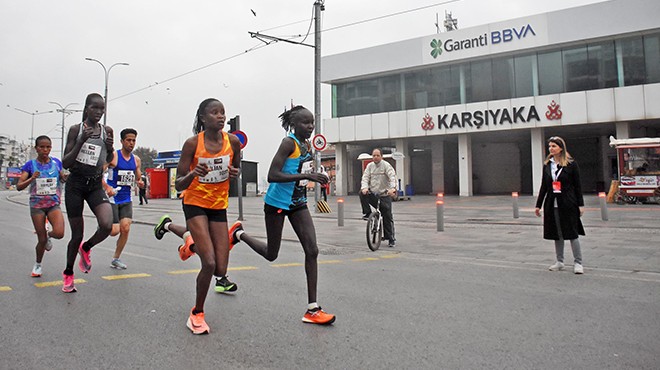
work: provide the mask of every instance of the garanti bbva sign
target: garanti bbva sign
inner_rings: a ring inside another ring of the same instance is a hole
[[[495,53],[511,51],[541,46],[547,44],[547,30],[545,17],[541,15],[512,21],[441,33],[431,37],[423,38],[423,56],[424,63],[434,63],[467,58]]]

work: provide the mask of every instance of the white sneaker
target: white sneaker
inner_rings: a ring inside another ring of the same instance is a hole
[[[581,264],[577,263],[575,263],[574,266],[574,273],[577,274],[583,274],[584,272],[583,266]]]
[[[45,246],[44,247],[45,251],[49,251],[51,250],[53,246],[52,241],[50,235],[48,238],[47,236],[47,241]]]
[[[111,267],[117,269],[127,269],[127,265],[122,262],[118,259],[113,259],[111,263]]]
[[[564,263],[562,262],[557,261],[552,265],[549,268],[550,271],[559,271],[564,269]]]
[[[35,263],[31,275],[33,277],[41,277],[42,273],[42,268],[41,264],[37,263]]]

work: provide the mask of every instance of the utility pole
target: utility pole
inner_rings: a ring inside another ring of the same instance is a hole
[[[321,63],[321,29],[320,20],[321,12],[325,9],[324,4],[324,0],[316,0],[314,4],[315,41],[315,45],[314,49],[315,53],[314,93],[315,97],[314,111],[315,121],[315,135],[320,135],[322,122],[321,115],[321,90],[320,85]],[[315,151],[315,165],[316,171],[320,171],[321,165],[321,155],[320,151]],[[318,201],[320,196],[320,187],[317,182],[314,187],[314,193],[315,205]]]
[[[302,45],[314,48],[315,55],[314,62],[314,106],[315,128],[315,135],[322,132],[321,107],[321,92],[320,83],[321,61],[321,31],[320,16],[321,12],[325,10],[324,0],[316,0],[314,4],[315,41],[314,45],[306,44],[263,34],[256,32],[249,32],[252,38],[256,38],[268,45],[273,42],[281,41],[298,45]],[[321,162],[320,152],[316,151],[314,160],[317,171],[320,170]],[[315,203],[318,202],[320,194],[320,187],[316,184],[314,193]]]

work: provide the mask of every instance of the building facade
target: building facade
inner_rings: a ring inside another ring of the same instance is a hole
[[[546,142],[550,136],[561,136],[581,167],[583,192],[605,191],[617,173],[616,151],[609,147],[609,138],[656,137],[660,135],[660,2],[653,0],[614,0],[606,2],[442,33],[324,57],[322,61],[322,81],[332,86],[332,118],[323,121],[323,133],[336,150],[336,194],[341,195],[358,193],[362,168],[358,156],[380,146],[384,153],[401,152],[404,158],[396,161],[397,176],[405,187],[416,194],[446,193],[467,196],[478,194],[538,193],[543,161],[547,154]]]

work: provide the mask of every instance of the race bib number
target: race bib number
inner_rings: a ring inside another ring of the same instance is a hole
[[[198,178],[200,183],[218,183],[223,182],[229,179],[229,163],[230,159],[229,155],[219,157],[211,158],[199,158],[198,163],[207,165],[206,166],[210,169],[206,176]]]
[[[561,193],[561,182],[559,181],[553,181],[552,184],[553,189],[553,193]]]
[[[118,170],[117,173],[118,174],[117,183],[118,186],[132,186],[132,185],[135,181],[135,173],[131,170]]]
[[[81,148],[77,156],[76,161],[87,165],[96,166],[100,157],[101,149],[102,149],[100,145],[96,145],[87,143],[84,143]]]
[[[307,161],[302,163],[301,170],[301,174],[308,174],[312,172],[313,170],[313,162],[311,161]],[[299,185],[302,186],[306,186],[309,182],[309,180],[305,179],[299,181]]]
[[[36,195],[55,195],[57,192],[58,183],[57,178],[36,178]]]

